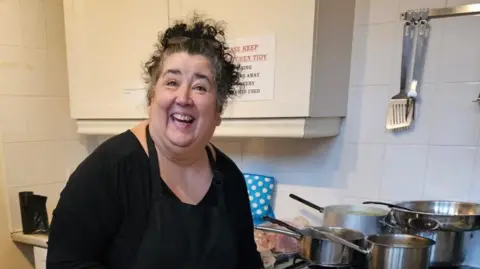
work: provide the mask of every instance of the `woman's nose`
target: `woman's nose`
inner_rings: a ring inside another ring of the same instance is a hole
[[[190,105],[192,104],[191,93],[190,87],[182,86],[175,92],[177,93],[176,98],[176,103],[183,106]]]

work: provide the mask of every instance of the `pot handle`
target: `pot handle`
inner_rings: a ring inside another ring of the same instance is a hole
[[[297,240],[301,240],[302,236],[301,235],[288,230],[285,230],[276,228],[260,226],[256,226],[255,229],[261,231],[273,233],[287,235],[285,236],[290,236],[296,238]]]
[[[373,201],[366,201],[362,203],[365,204],[371,204],[384,205],[389,207],[390,208],[395,209],[399,209],[409,211],[414,211],[408,208],[404,207],[393,204],[383,202]]]
[[[324,208],[312,203],[311,202],[304,199],[294,194],[290,194],[289,197],[293,199],[310,207],[317,210],[321,213],[325,212],[324,211]]]
[[[402,233],[408,233],[396,225],[393,225],[388,223],[384,220],[379,220],[380,223],[390,228],[398,231]]]
[[[311,229],[323,235],[332,241],[336,243],[341,244],[345,246],[355,250],[364,254],[368,254],[371,252],[367,250],[362,248],[357,245],[346,240],[330,233],[329,232],[321,231],[312,227]]]
[[[264,216],[263,219],[270,222],[281,226],[288,229],[289,230],[299,235],[303,235],[301,230],[283,221],[277,220],[279,219],[272,218],[268,216]]]
[[[407,222],[408,226],[413,229],[417,230],[421,230],[432,231],[436,230],[440,227],[440,223],[437,220],[428,218],[409,218]]]

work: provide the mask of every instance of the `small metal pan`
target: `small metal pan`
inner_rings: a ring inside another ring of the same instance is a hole
[[[365,235],[358,231],[337,227],[320,227],[301,229],[292,226],[282,221],[269,217],[265,217],[264,219],[288,229],[289,230],[258,226],[256,229],[268,232],[287,235],[295,238],[299,241],[300,251],[300,256],[311,264],[316,265],[336,267],[345,267],[363,263],[365,260],[365,256],[358,252],[339,243],[332,241],[323,234],[317,231],[323,231],[337,236],[354,244],[363,247]]]

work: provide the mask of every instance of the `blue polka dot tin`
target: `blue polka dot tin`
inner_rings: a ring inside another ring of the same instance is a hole
[[[256,174],[244,173],[244,178],[247,185],[251,211],[254,223],[254,225],[258,225],[264,223],[263,217],[267,216],[275,218],[272,206],[271,207],[274,192],[275,188],[275,181],[274,177]]]

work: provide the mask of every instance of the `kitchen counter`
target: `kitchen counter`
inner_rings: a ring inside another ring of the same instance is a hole
[[[14,242],[26,244],[43,248],[47,248],[48,236],[49,235],[43,234],[25,234],[21,231],[17,231],[19,232],[15,232],[11,233],[11,237]]]

